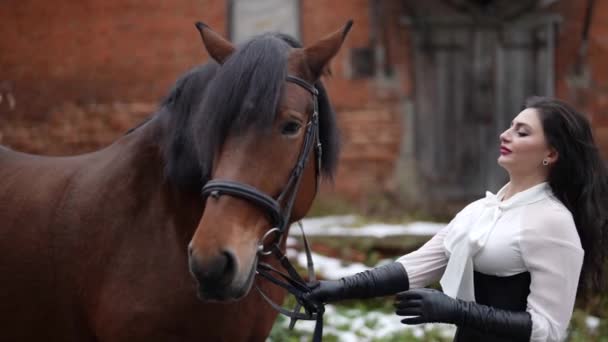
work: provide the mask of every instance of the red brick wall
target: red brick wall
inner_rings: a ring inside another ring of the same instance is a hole
[[[15,98],[15,107],[11,111],[6,101],[0,103],[0,142],[25,151],[47,154],[67,154],[87,151],[108,143],[146,115],[141,106],[151,110],[179,75],[189,68],[204,61],[206,57],[193,23],[197,20],[203,20],[220,33],[227,33],[227,1],[180,0],[176,1],[142,1],[96,0],[45,2],[33,0],[10,0],[0,3],[0,20],[3,24],[0,33],[0,92],[9,93]],[[367,189],[388,186],[397,156],[400,138],[399,116],[395,106],[409,87],[405,73],[407,62],[403,49],[404,31],[390,36],[397,48],[390,50],[395,66],[396,77],[387,85],[380,86],[374,78],[355,80],[349,77],[349,54],[352,47],[370,47],[370,9],[368,0],[336,1],[308,0],[301,2],[302,41],[309,43],[337,29],[349,19],[354,19],[355,24],[343,48],[332,64],[333,76],[325,82],[338,113],[344,143],[343,154],[335,186],[325,186],[324,190],[355,198]],[[396,22],[397,18],[391,8],[399,5],[399,0],[385,1],[387,19]]]
[[[595,1],[596,4],[590,30],[589,46],[587,59],[588,63],[588,70],[591,80],[587,96],[586,95],[587,106],[587,110],[591,115],[592,122],[596,139],[602,151],[605,158],[608,159],[608,66],[606,62],[608,58],[608,2],[604,1]]]
[[[226,6],[217,1],[193,0],[155,1],[89,0],[69,1],[7,0],[0,2],[0,82],[14,94],[16,105],[15,112],[29,116],[43,116],[49,113],[50,109],[65,102],[100,103],[115,101],[156,101],[165,93],[178,75],[204,60],[205,56],[194,22],[203,18],[221,33],[225,31]],[[0,113],[6,114],[8,107],[0,105]]]
[[[608,1],[595,1],[589,29],[588,46],[586,53],[579,55],[579,51],[581,47],[587,1],[562,1],[554,6],[556,11],[563,17],[560,29],[556,54],[557,96],[569,102],[588,115],[592,123],[596,140],[605,158],[608,158],[608,65],[606,61],[608,57]]]
[[[354,26],[339,54],[332,64],[333,77],[326,81],[332,101],[337,110],[342,133],[343,149],[336,182],[334,187],[325,187],[324,191],[333,191],[352,199],[362,199],[363,195],[372,192],[381,192],[393,190],[394,171],[399,152],[402,130],[400,105],[402,100],[410,94],[411,82],[408,72],[409,55],[407,31],[398,25],[399,14],[403,13],[400,0],[381,1],[382,24],[389,23],[387,35],[389,42],[387,53],[394,75],[388,78],[374,77],[354,79],[350,76],[350,48],[372,47],[372,25],[370,0],[333,1],[315,0],[302,1],[302,20],[303,42],[309,43],[335,29],[350,18],[354,20]]]
[[[227,1],[196,0],[152,1],[93,0],[69,1],[5,0],[0,3],[0,91],[0,142],[22,150],[48,154],[67,154],[87,151],[109,143],[122,132],[147,115],[179,75],[207,58],[193,23],[201,19],[221,33],[227,33]],[[338,28],[352,18],[355,24],[344,46],[332,64],[333,76],[325,81],[330,95],[337,110],[343,138],[343,153],[334,187],[324,186],[324,192],[360,200],[371,192],[395,191],[395,172],[403,131],[403,103],[410,100],[412,93],[409,32],[397,22],[404,12],[402,0],[379,0],[387,39],[386,55],[393,72],[391,76],[354,79],[350,76],[350,49],[372,46],[371,0],[301,0],[302,41],[307,44]],[[562,0],[552,7],[562,16],[556,51],[556,94],[590,114],[598,140],[604,151],[608,151],[608,54],[608,1],[597,1],[590,32],[589,47],[581,72],[574,71],[581,39],[586,1]],[[14,108],[10,109],[7,94],[14,97]]]

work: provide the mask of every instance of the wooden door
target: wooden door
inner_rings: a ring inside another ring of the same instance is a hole
[[[526,97],[533,95],[553,95],[553,46],[555,22],[555,17],[535,17],[505,24],[480,25],[460,21],[455,23],[443,21],[436,24],[427,22],[424,29],[414,29],[414,75],[415,81],[414,112],[414,150],[419,177],[430,200],[469,200],[480,197],[485,190],[496,191],[507,181],[507,174],[495,163],[499,153],[499,134],[508,127],[513,117],[520,111]]]

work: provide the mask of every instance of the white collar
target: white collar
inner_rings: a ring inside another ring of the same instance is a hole
[[[499,190],[496,195],[488,191],[486,193],[485,202],[490,205],[496,205],[502,209],[507,209],[529,204],[539,201],[551,194],[551,189],[548,182],[542,182],[531,187],[523,191],[518,192],[506,200],[502,200],[510,184],[509,182]]]

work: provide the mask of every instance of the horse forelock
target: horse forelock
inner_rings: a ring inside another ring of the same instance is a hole
[[[281,98],[287,73],[287,59],[290,48],[302,47],[294,38],[281,34],[266,34],[254,38],[240,46],[225,62],[220,68],[215,62],[192,69],[178,80],[161,105],[169,112],[169,140],[165,147],[166,173],[171,180],[186,190],[199,191],[204,183],[209,179],[215,155],[228,135],[254,129],[261,132],[270,128],[274,121]],[[323,145],[322,170],[325,176],[331,177],[336,169],[339,150],[338,131],[334,112],[322,83],[318,81],[315,85],[319,89],[320,139]]]
[[[241,134],[252,129],[261,132],[270,129],[275,118],[282,95],[284,82],[287,72],[287,58],[289,47],[285,42],[267,34],[256,37],[239,46],[235,52],[226,60],[211,82],[203,100],[198,115],[194,117],[191,127],[204,179],[209,177],[216,152],[218,151],[228,135],[233,134]]]

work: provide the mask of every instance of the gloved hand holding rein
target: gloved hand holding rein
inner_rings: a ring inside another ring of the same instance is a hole
[[[409,289],[409,281],[407,273],[402,263],[394,262],[389,264],[378,267],[346,277],[336,280],[329,280],[319,281],[306,298],[311,301],[324,303],[350,299],[361,299],[392,295],[405,290]]]

